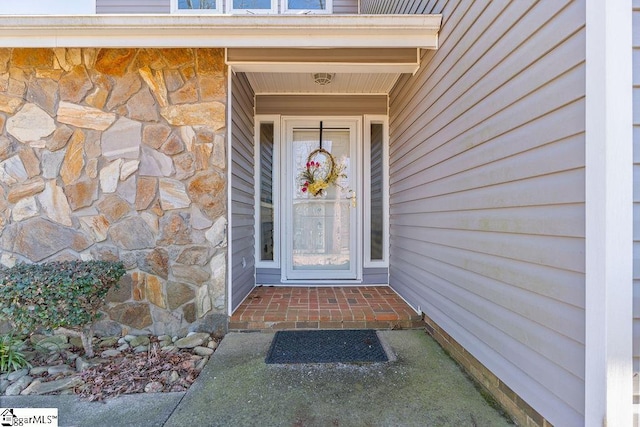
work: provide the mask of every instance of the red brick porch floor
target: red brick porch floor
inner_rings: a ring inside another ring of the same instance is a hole
[[[269,287],[263,286],[255,288],[233,314],[230,319],[229,329],[233,331],[252,330],[300,329],[407,329],[424,327],[421,317],[388,286],[370,287]]]

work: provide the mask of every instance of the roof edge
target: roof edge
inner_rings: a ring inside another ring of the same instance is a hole
[[[299,48],[328,47],[411,47],[433,49],[438,48],[438,34],[442,19],[441,15],[267,15],[263,16],[247,15],[90,15],[68,16],[0,16],[0,47],[294,47]]]

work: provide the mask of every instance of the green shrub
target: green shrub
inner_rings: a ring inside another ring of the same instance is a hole
[[[2,335],[0,338],[0,372],[7,372],[16,371],[26,367],[32,367],[26,359],[20,348],[24,342],[10,335]]]
[[[88,338],[89,347],[92,333],[92,325],[100,316],[99,310],[104,304],[104,299],[108,291],[117,284],[125,272],[123,264],[119,262],[95,261],[70,261],[38,264],[19,264],[12,268],[0,269],[0,315],[11,321],[19,333],[32,333],[37,329],[54,330],[61,327],[76,331],[82,337],[88,357],[94,354],[84,341]]]

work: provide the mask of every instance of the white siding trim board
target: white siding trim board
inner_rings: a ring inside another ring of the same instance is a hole
[[[586,426],[615,425],[631,425],[633,421],[632,347],[633,339],[632,325],[633,277],[631,237],[633,233],[633,172],[632,168],[633,144],[632,58],[632,1],[603,2],[596,0],[586,0],[587,48],[586,172],[586,257],[587,263],[586,286],[586,377],[585,386]]]

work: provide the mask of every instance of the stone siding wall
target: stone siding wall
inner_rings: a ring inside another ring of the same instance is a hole
[[[222,49],[60,49],[0,49],[0,261],[5,267],[17,263],[75,259],[123,260],[128,271],[118,290],[110,293],[105,311],[110,319],[101,326],[122,329],[127,332],[182,333],[196,322],[217,320],[224,325],[227,242],[226,233],[226,69]]]

